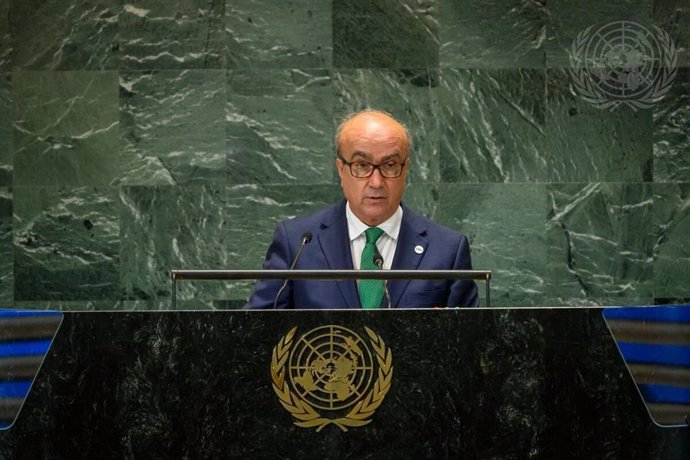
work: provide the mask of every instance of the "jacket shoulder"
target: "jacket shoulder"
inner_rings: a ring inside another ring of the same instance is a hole
[[[335,222],[339,219],[344,218],[345,214],[343,202],[319,210],[311,214],[301,215],[285,220],[281,223],[289,234],[301,234],[306,231],[315,232],[319,230],[323,224],[329,225]]]
[[[405,207],[404,210],[403,218],[407,217],[411,225],[420,231],[425,231],[430,238],[443,240],[446,241],[457,241],[466,238],[464,234],[436,222]]]

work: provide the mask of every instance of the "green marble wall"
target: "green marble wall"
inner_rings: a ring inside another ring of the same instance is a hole
[[[494,270],[494,305],[524,306],[615,304],[628,305],[690,300],[690,6],[683,0],[548,1],[390,0],[165,0],[7,0],[0,2],[0,307],[83,309],[160,309],[170,304],[169,268],[259,268],[277,221],[323,207],[341,197],[334,167],[334,129],[343,114],[369,106],[387,109],[408,124],[415,140],[406,199],[411,207],[470,236],[475,267]],[[680,68],[670,95],[648,110],[601,111],[575,96],[569,86],[567,51],[580,29],[620,19],[661,26],[676,39]],[[233,308],[243,304],[251,283],[208,283],[184,283],[179,295],[184,308]]]

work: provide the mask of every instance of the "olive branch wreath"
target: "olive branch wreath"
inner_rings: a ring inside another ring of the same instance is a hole
[[[317,433],[328,425],[333,424],[339,427],[344,432],[348,431],[348,427],[360,427],[366,425],[372,421],[370,418],[383,401],[390,388],[393,373],[392,358],[392,353],[386,346],[382,338],[365,326],[365,330],[369,337],[379,366],[377,379],[372,390],[361,400],[343,417],[332,419],[323,417],[308,403],[297,396],[292,392],[286,379],[285,368],[297,326],[290,330],[279,342],[273,350],[271,364],[271,375],[273,383],[273,388],[278,397],[281,404],[290,414],[298,420],[295,425],[305,428],[315,427]]]
[[[628,106],[634,110],[641,108],[649,108],[666,94],[669,90],[677,72],[677,63],[678,59],[674,42],[669,34],[658,26],[653,26],[663,52],[663,62],[660,77],[655,78],[655,84],[650,86],[645,93],[634,99],[612,99],[605,92],[600,90],[594,82],[583,58],[584,52],[588,43],[593,26],[590,26],[579,33],[572,44],[570,52],[570,75],[576,92],[585,100],[598,108],[613,110],[622,105]]]

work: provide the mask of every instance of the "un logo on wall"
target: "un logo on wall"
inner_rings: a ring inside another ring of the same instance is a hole
[[[677,55],[673,41],[667,32],[654,25],[651,30],[637,23],[629,21],[617,21],[605,25],[594,32],[592,26],[580,32],[572,44],[570,52],[570,74],[574,89],[581,97],[599,108],[607,108],[612,110],[622,105],[630,107],[634,110],[650,107],[667,93],[676,74],[677,68]]]
[[[351,330],[337,325],[327,325],[310,330],[295,340],[297,326],[290,330],[273,349],[271,367],[273,386],[281,404],[296,420],[295,425],[306,428],[314,428],[318,432],[331,423],[345,431],[350,427],[363,426],[371,422],[371,417],[382,402],[390,388],[393,373],[392,354],[380,337],[366,326],[367,341]]]

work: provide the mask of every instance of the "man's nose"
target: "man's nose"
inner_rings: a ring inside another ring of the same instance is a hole
[[[379,168],[376,168],[372,173],[372,174],[369,178],[369,186],[376,188],[378,188],[382,187],[384,183],[384,179],[381,173]]]

